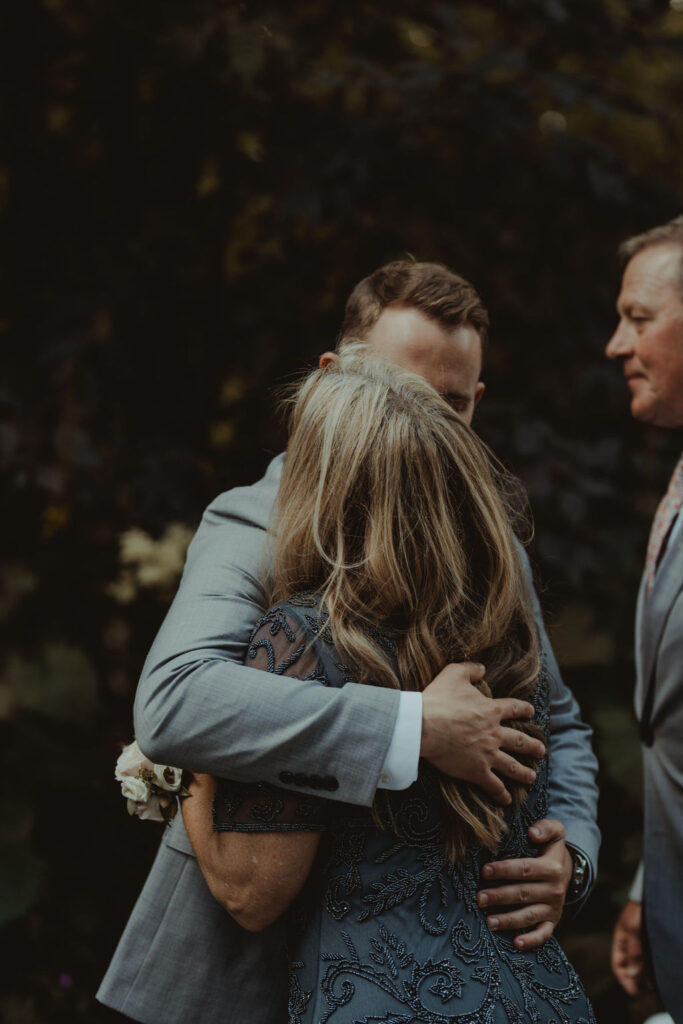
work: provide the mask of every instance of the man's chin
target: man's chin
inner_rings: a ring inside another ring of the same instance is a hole
[[[657,410],[653,403],[646,401],[641,396],[635,395],[631,398],[630,407],[630,412],[633,418],[644,423],[655,423]]]
[[[651,402],[646,403],[633,398],[630,407],[630,412],[634,419],[663,429],[683,429],[683,410],[675,410],[661,407]]]

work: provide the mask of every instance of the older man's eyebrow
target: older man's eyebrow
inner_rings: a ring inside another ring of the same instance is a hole
[[[630,315],[635,308],[645,313],[649,313],[649,308],[646,303],[638,299],[628,297],[623,299],[619,298],[616,303],[616,310],[621,315]]]

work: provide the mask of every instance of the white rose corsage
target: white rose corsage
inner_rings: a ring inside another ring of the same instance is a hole
[[[136,740],[124,748],[116,763],[115,770],[115,779],[121,783],[121,794],[126,799],[128,813],[141,819],[170,823],[177,811],[177,797],[188,796],[188,791],[183,785],[181,769],[152,763],[141,751]]]

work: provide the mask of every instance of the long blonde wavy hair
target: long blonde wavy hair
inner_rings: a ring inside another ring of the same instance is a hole
[[[378,358],[365,342],[345,344],[334,363],[309,374],[291,393],[290,434],[274,523],[269,595],[273,603],[304,590],[316,589],[325,605],[335,646],[360,683],[399,688],[401,679],[422,691],[448,662],[474,660],[486,665],[486,681],[476,685],[489,695],[530,698],[540,667],[532,606],[513,533],[507,492],[510,480],[479,438],[426,380]],[[439,783],[445,806],[445,832],[450,860],[459,860],[473,841],[495,851],[505,828],[502,810],[479,787],[441,775]],[[396,670],[390,655],[372,634],[376,626],[390,628],[396,643]],[[506,782],[516,803],[526,792],[521,784]],[[517,727],[538,735],[535,725],[515,723]]]

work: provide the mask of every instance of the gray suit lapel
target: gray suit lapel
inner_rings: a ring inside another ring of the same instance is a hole
[[[646,596],[645,590],[646,584],[645,572],[643,572],[638,593],[635,620],[635,657],[636,681],[634,699],[635,710],[637,718],[641,719],[644,697],[643,652],[644,617]]]
[[[651,594],[646,598],[641,585],[642,600],[639,596],[640,642],[640,656],[636,700],[641,716],[641,732],[647,731],[655,697],[654,688],[655,664],[662,634],[675,600],[683,585],[683,533],[677,523],[656,574]]]

